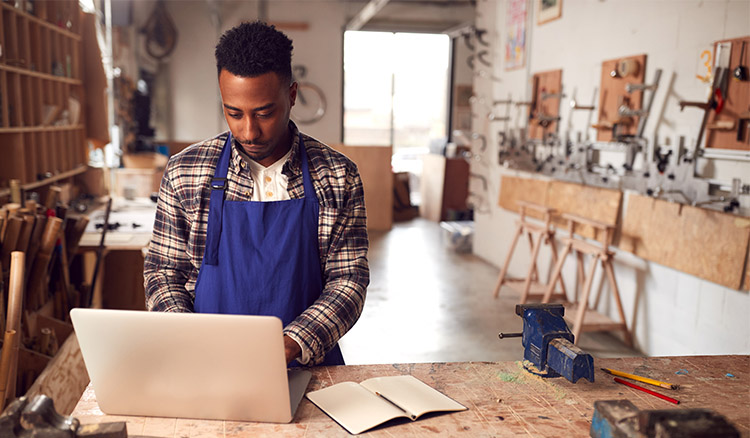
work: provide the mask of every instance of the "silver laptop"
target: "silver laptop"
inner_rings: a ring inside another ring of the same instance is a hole
[[[106,414],[285,423],[291,422],[312,374],[305,370],[287,370],[283,345],[282,322],[276,317],[260,316],[172,313],[75,308],[71,312],[71,318],[100,409]]]

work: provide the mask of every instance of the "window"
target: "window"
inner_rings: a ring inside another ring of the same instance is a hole
[[[344,37],[344,143],[348,145],[394,145],[394,171],[411,169],[396,169],[399,156],[407,157],[426,153],[431,145],[442,147],[447,140],[450,67],[450,40],[448,35],[354,31],[346,31]]]

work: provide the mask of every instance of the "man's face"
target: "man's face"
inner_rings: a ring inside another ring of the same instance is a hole
[[[256,77],[244,77],[236,76],[226,70],[222,70],[219,76],[219,84],[225,118],[233,136],[253,160],[267,167],[274,163],[286,154],[291,143],[288,125],[290,111],[296,100],[297,83],[290,85],[273,71]]]

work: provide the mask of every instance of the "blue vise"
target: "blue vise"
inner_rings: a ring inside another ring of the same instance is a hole
[[[524,348],[524,367],[531,373],[545,377],[555,377],[562,376],[574,383],[580,378],[585,378],[594,383],[594,368],[593,357],[574,345],[574,336],[568,328],[564,319],[564,307],[560,304],[518,304],[515,309],[516,314],[522,317],[523,321],[522,344]]]

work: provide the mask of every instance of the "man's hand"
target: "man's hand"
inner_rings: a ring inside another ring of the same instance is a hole
[[[284,338],[284,345],[287,364],[288,364],[292,361],[297,358],[301,355],[301,349],[298,343],[288,336],[284,334],[283,340]]]

